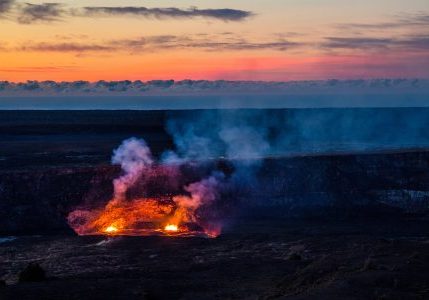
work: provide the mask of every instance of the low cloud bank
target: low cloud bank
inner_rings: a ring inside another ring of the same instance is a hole
[[[99,81],[95,82],[81,81],[66,82],[46,81],[30,81],[17,83],[5,81],[0,81],[0,96],[17,95],[43,95],[47,96],[76,95],[114,95],[144,96],[149,95],[175,95],[179,96],[193,94],[202,95],[252,94],[256,93],[267,94],[331,94],[354,93],[393,93],[402,92],[406,93],[423,92],[429,92],[429,80],[421,79],[379,79],[365,80],[341,80],[307,81],[271,82],[249,81],[228,81],[184,80],[180,81],[168,80],[156,80],[144,82],[139,80],[135,81]]]

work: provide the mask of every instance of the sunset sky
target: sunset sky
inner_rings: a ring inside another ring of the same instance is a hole
[[[339,78],[414,77],[429,78],[429,0],[362,0],[358,1],[332,0],[158,0],[90,0],[60,1],[56,3],[31,0],[26,1],[0,0],[0,80],[18,81],[35,80],[114,80],[189,79],[272,80],[278,81],[293,80]]]

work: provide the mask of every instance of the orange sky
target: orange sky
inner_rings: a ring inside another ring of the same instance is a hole
[[[114,80],[187,79],[272,80],[291,80],[337,78],[412,77],[429,77],[429,2],[418,0],[402,1],[398,0],[362,1],[353,4],[340,0],[310,1],[287,0],[245,1],[208,0],[203,2],[162,0],[155,3],[129,0],[125,1],[77,0],[72,5],[67,1],[61,1],[54,7],[49,7],[42,1],[24,2],[8,0],[0,0],[0,80],[18,81],[35,80]],[[83,14],[83,8],[88,6],[98,9],[107,6],[115,9],[93,15]],[[161,12],[154,15],[158,8],[175,7],[180,13]],[[132,13],[117,9],[125,6],[133,8]],[[10,5],[2,10],[1,1]],[[142,14],[142,6],[150,12]]]

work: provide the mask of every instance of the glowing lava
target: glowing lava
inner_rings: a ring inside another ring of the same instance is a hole
[[[179,237],[194,236],[209,237],[213,238],[219,235],[221,230],[221,224],[215,219],[216,211],[212,212],[216,202],[220,197],[221,184],[224,178],[223,174],[217,172],[205,178],[182,186],[183,176],[179,165],[173,164],[156,164],[145,141],[132,138],[123,142],[119,148],[115,150],[112,159],[113,164],[120,164],[123,173],[117,178],[113,180],[113,192],[111,200],[103,205],[94,205],[80,207],[69,213],[67,219],[69,224],[77,234],[82,235],[138,236],[161,235]]]
[[[68,217],[69,223],[78,235],[94,235],[101,234],[113,236],[123,235],[132,236],[164,235],[185,236],[198,236],[215,237],[220,234],[220,228],[206,223],[202,224],[196,215],[195,208],[189,204],[188,197],[184,196],[169,198],[142,198],[131,200],[110,200],[105,207],[101,207],[93,210],[76,210],[70,213]]]
[[[178,227],[177,225],[169,224],[165,226],[164,230],[168,232],[176,232],[178,231]]]
[[[118,232],[118,228],[116,226],[112,225],[108,226],[104,231],[106,233],[110,234]]]

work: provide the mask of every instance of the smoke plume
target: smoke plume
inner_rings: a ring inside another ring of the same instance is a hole
[[[129,216],[133,216],[133,224],[138,224],[138,220],[147,220],[162,202],[163,213],[155,215],[157,222],[163,224],[168,221],[188,228],[203,229],[206,234],[216,236],[220,231],[221,220],[227,217],[215,209],[224,203],[225,195],[240,195],[234,205],[241,201],[269,201],[263,197],[265,191],[274,190],[283,197],[293,185],[289,184],[293,176],[286,178],[283,173],[283,182],[265,180],[263,176],[267,158],[297,154],[325,153],[335,151],[346,152],[386,150],[429,145],[427,112],[408,109],[332,109],[328,110],[296,110],[292,111],[254,110],[192,111],[167,114],[166,129],[173,139],[175,147],[160,154],[160,160],[154,157],[145,141],[134,138],[126,140],[114,151],[112,163],[121,165],[123,174],[113,182],[115,195],[106,207],[99,210],[96,214],[86,211],[75,212],[71,215],[83,219],[84,229],[76,232],[98,232],[108,229],[112,218],[106,218],[106,222],[98,222],[106,211],[114,211],[117,227],[127,228]],[[320,186],[325,185],[324,176],[331,176],[335,170],[329,164],[313,171]],[[310,198],[306,199],[302,205],[307,205]],[[71,224],[77,224],[72,217]],[[91,225],[87,230],[88,219]]]
[[[114,180],[114,198],[117,200],[124,200],[126,192],[141,176],[151,168],[154,163],[151,152],[145,141],[141,139],[131,138],[126,140],[113,152],[112,163],[120,165],[124,173],[122,176]]]

